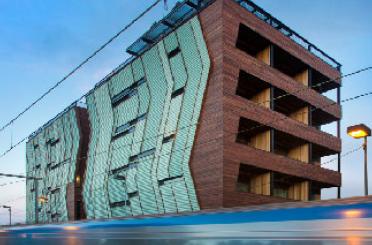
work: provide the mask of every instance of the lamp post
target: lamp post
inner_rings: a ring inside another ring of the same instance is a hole
[[[37,225],[38,221],[38,181],[43,179],[41,178],[21,175],[11,174],[0,173],[0,176],[9,177],[19,178],[29,180],[34,180],[35,185],[34,189],[35,189],[35,222]]]
[[[365,192],[365,196],[368,196],[368,176],[367,157],[367,137],[370,136],[371,136],[371,129],[365,125],[364,124],[361,124],[357,125],[351,126],[347,128],[347,134],[356,139],[364,138],[363,148],[364,152],[364,178]]]
[[[8,209],[9,213],[9,225],[10,227],[12,223],[11,222],[11,207],[9,206],[4,205],[2,206],[4,209]]]

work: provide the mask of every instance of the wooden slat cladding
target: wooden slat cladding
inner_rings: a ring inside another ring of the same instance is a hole
[[[270,151],[270,136],[271,138],[270,130],[267,130],[252,137],[250,145],[255,148],[258,149],[266,151]]]
[[[258,104],[267,108],[270,108],[270,88],[268,88],[262,91],[263,92],[258,93],[249,100],[251,100]]]
[[[237,191],[237,178],[239,171],[240,161],[230,160],[224,158],[224,207],[236,207],[241,206],[262,204],[269,203],[274,203],[287,202],[290,200],[284,199],[262,194],[257,194],[246,192],[241,192]],[[248,147],[252,149],[254,148]]]
[[[264,62],[265,64],[270,65],[271,60],[270,49],[271,47],[269,46],[267,47],[261,51],[256,55],[256,58]]]
[[[309,109],[309,107],[304,107],[290,114],[289,117],[294,119],[307,125],[309,124],[309,113],[311,113]]]
[[[309,160],[309,155],[310,145],[308,144],[305,144],[301,145],[291,149],[288,153],[288,157],[302,162],[309,163],[310,159]]]
[[[258,175],[251,178],[250,183],[250,192],[255,194],[266,195],[270,195],[271,174],[270,173],[266,173],[264,174]]]
[[[310,85],[309,84],[309,69],[307,69],[299,73],[293,77],[294,79],[295,80],[306,86]]]
[[[289,198],[293,199],[294,200],[304,201],[308,201],[310,188],[310,184],[309,181],[302,181],[304,182],[296,183],[289,188],[288,194]]]

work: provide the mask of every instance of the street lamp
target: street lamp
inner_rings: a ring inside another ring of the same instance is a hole
[[[2,206],[4,209],[8,209],[9,213],[9,226],[11,226],[11,207],[9,206],[4,205]]]
[[[41,205],[42,203],[42,205],[48,203],[49,200],[48,199],[46,196],[40,196],[38,199]]]
[[[371,129],[365,125],[364,124],[361,124],[357,125],[351,126],[347,128],[347,134],[356,139],[364,138],[363,148],[364,152],[364,176],[365,192],[365,196],[368,196],[368,177],[367,158],[367,137],[370,136],[371,136]]]
[[[11,177],[19,178],[29,180],[34,180],[35,199],[35,222],[37,225],[38,221],[38,181],[43,179],[41,178],[21,175],[11,174],[0,173],[0,176]]]

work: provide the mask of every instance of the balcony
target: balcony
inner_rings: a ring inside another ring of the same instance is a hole
[[[321,188],[326,188],[330,186],[325,185],[318,182],[305,179],[265,169],[246,164],[241,163],[239,167],[239,172],[236,187],[237,192],[244,193],[249,193],[258,195],[269,196],[291,200],[299,201],[320,200],[320,192]]]
[[[313,69],[300,60],[277,46],[273,46],[272,65],[274,68],[278,70],[297,81],[305,86],[310,87],[322,94],[328,91],[339,87],[339,83],[337,81],[333,81],[319,72]]]
[[[309,164],[319,165],[321,158],[327,156],[336,154],[338,152],[323,146],[316,144],[282,131],[270,127],[249,119],[241,117],[239,121],[239,126],[238,133],[236,137],[236,142],[240,144],[246,145],[256,149],[273,153],[291,159],[305,163],[311,163]]]
[[[252,30],[248,27],[242,24],[240,24],[239,29],[238,36],[236,44],[236,47],[241,50],[252,56],[257,58],[269,65],[270,65],[270,52],[271,42],[257,33]]]
[[[271,91],[272,86],[264,81],[254,76],[243,71],[240,71],[238,80],[238,84],[236,92],[236,94],[244,98],[252,101],[258,104],[267,108],[271,107]]]
[[[254,15],[262,21],[266,23],[285,36],[289,38],[307,51],[311,53],[323,61],[339,71],[341,70],[341,64],[321,50],[313,44],[287,26],[267,12],[260,7],[255,4],[251,1],[247,0],[235,0],[235,2]]]
[[[340,85],[339,81],[333,80],[320,73],[320,72],[312,68],[296,57],[271,42],[267,39],[245,25],[241,24],[240,23],[238,35],[236,42],[236,48],[237,48],[271,66],[282,73],[290,77],[296,81],[307,87],[310,87],[319,93],[324,93],[339,87]]]
[[[261,106],[271,109],[288,117],[294,119],[307,125],[313,126],[320,129],[320,126],[334,122],[339,119],[335,116],[320,109],[316,109],[307,102],[272,85],[248,73],[241,70],[239,74],[238,83],[236,93],[236,95],[256,103]]]

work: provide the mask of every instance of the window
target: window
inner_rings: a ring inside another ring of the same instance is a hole
[[[271,189],[271,172],[268,170],[257,168],[256,167],[244,164],[240,164],[237,185],[236,187],[238,192],[244,192],[262,195],[270,195]]]
[[[268,51],[266,51],[270,45],[270,41],[263,37],[259,34],[248,27],[240,23],[238,37],[236,44],[236,47],[241,50],[252,56],[259,58],[259,57],[269,55]],[[262,59],[267,63],[269,63],[267,59]]]
[[[237,87],[236,94],[244,98],[252,101],[258,104],[267,108],[270,108],[271,96],[271,85],[268,83],[256,77],[241,70],[239,74],[238,85]]]
[[[180,48],[178,47],[176,47],[176,48],[168,53],[168,58],[170,59],[174,57],[179,53],[181,52]]]
[[[155,148],[152,149],[144,151],[139,154],[132,156],[129,158],[129,162],[132,163],[138,162],[139,159],[145,157],[149,156],[155,153]]]
[[[110,203],[110,207],[112,208],[119,207],[128,206],[130,205],[130,201],[128,200],[124,200],[126,201],[122,201],[114,202]]]
[[[113,139],[116,139],[127,134],[131,133],[135,130],[135,126],[138,122],[143,120],[146,118],[146,114],[144,114],[122,125],[117,127],[114,134]]]
[[[113,107],[115,107],[123,102],[129,98],[133,96],[137,93],[137,88],[141,85],[146,82],[145,78],[144,77],[135,82],[133,84],[116,95],[112,97],[111,102]]]
[[[183,87],[181,88],[180,88],[176,90],[173,92],[172,91],[171,97],[172,99],[184,93],[184,87]]]
[[[257,149],[263,150],[266,151],[271,151],[271,128],[265,125],[260,124],[254,121],[241,117],[239,121],[239,127],[237,136],[236,141],[238,143],[248,145]]]
[[[165,184],[166,182],[177,179],[183,178],[183,175],[178,175],[180,176],[176,176],[167,178],[160,180],[158,180],[158,183],[160,186]]]

